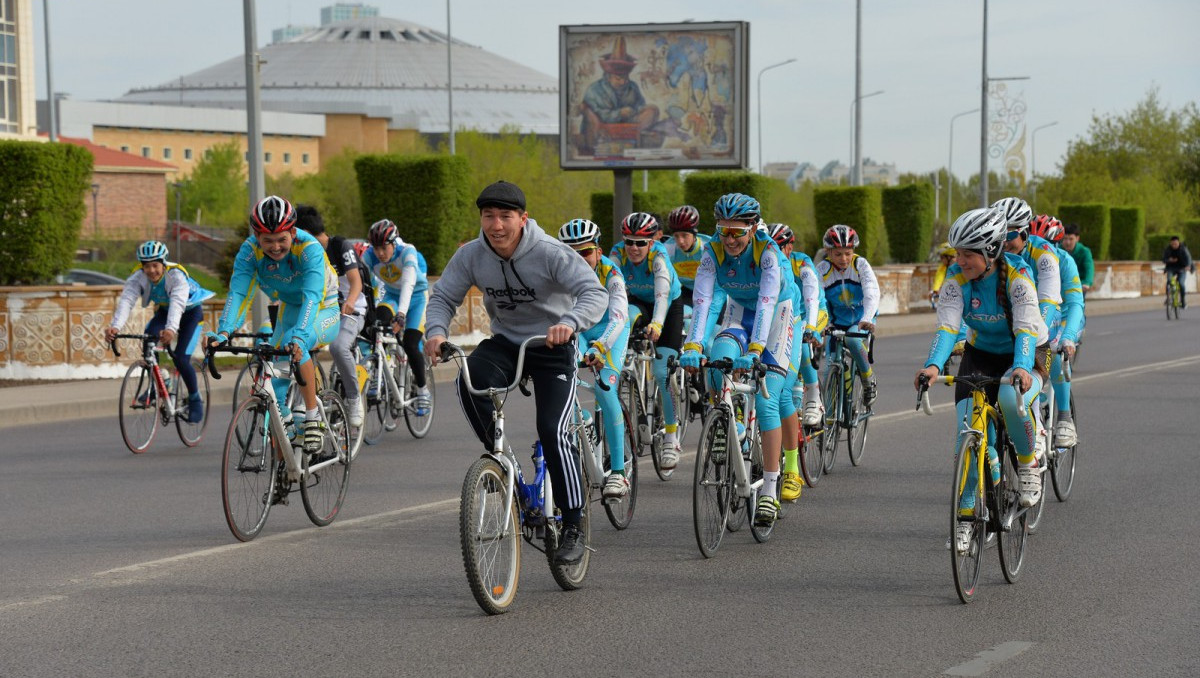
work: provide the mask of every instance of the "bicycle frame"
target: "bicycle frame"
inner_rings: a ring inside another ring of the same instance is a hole
[[[167,386],[158,357],[159,353],[167,353],[167,349],[158,345],[158,338],[144,334],[117,334],[110,343],[110,348],[116,357],[120,359],[121,355],[116,346],[116,339],[139,339],[142,343],[142,359],[152,376],[152,383],[145,386],[154,388],[156,396],[156,408],[159,412],[163,425],[169,425],[173,419],[179,415],[179,410],[174,395]],[[140,383],[135,392],[135,398],[145,391]],[[179,380],[178,372],[176,368],[172,372],[174,379]]]
[[[761,393],[768,398],[765,382],[766,371],[764,366],[758,365],[753,382],[734,378],[730,373],[732,369],[732,361],[727,359],[708,362],[703,369],[714,369],[722,373],[722,382],[715,407],[719,408],[727,418],[727,431],[734,432],[740,453],[745,438],[736,436],[736,405],[741,404],[745,428],[743,436],[758,435],[755,399],[755,395]],[[748,498],[762,486],[763,479],[751,482],[748,469],[749,459],[741,464],[732,464],[735,482],[734,488],[740,498]],[[731,454],[727,447],[727,455]]]
[[[868,332],[857,332],[832,329],[827,332],[831,340],[831,353],[837,353],[837,362],[830,360],[830,369],[841,369],[842,387],[839,393],[836,412],[825,416],[832,416],[837,420],[839,428],[852,429],[861,421],[872,416],[870,411],[860,413],[855,421],[850,420],[853,395],[853,381],[859,372],[849,348],[844,340],[846,338],[862,338],[869,339],[872,335]]]

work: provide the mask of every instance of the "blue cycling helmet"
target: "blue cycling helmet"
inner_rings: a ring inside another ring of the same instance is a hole
[[[561,226],[558,232],[558,239],[568,245],[574,247],[590,243],[599,244],[600,238],[600,231],[598,225],[588,219],[574,219]]]
[[[158,241],[151,240],[143,243],[137,248],[137,258],[141,262],[161,261],[165,263],[168,255],[168,249],[166,245]]]
[[[755,198],[739,193],[731,193],[721,196],[717,201],[714,208],[714,214],[717,220],[734,220],[756,222],[761,216],[761,210],[759,202]]]

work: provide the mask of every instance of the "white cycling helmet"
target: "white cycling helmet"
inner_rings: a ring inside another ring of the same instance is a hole
[[[1034,215],[1029,205],[1024,200],[1017,197],[1009,197],[998,200],[991,207],[1000,211],[1006,220],[1008,230],[1015,230],[1026,231],[1029,227]]]
[[[959,216],[950,228],[948,239],[949,245],[958,250],[972,250],[980,253],[989,260],[994,260],[1001,254],[1006,236],[1007,228],[1005,216],[1000,210],[992,208],[976,208],[968,211]]]

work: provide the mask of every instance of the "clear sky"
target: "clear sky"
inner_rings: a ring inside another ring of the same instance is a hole
[[[798,60],[762,76],[763,161],[808,161],[820,166],[831,160],[849,161],[855,65],[855,3],[851,0],[609,0],[587,3],[576,0],[451,0],[453,37],[558,77],[558,25],[741,20],[750,22],[751,164],[758,167],[755,81],[761,68],[792,58]],[[1036,171],[1050,174],[1061,164],[1069,142],[1084,135],[1093,116],[1128,112],[1153,86],[1171,109],[1200,100],[1200,0],[989,0],[989,76],[1030,78],[1007,84],[1025,97],[1027,130],[1053,123],[1036,135]],[[862,0],[862,93],[885,92],[863,101],[862,155],[907,171],[928,172],[948,164],[951,116],[980,106],[982,0]],[[34,0],[38,97],[46,98],[42,11],[50,1],[55,90],[79,99],[112,99],[135,87],[157,85],[243,53],[243,3],[237,0],[105,0]],[[269,44],[272,29],[291,24],[319,25],[319,11],[329,0],[257,0],[258,44]],[[375,0],[381,15],[446,30],[446,4],[437,0]],[[955,123],[953,170],[958,177],[978,172],[980,121],[973,113]]]

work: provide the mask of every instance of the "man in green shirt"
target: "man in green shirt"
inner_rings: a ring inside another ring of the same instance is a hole
[[[1080,242],[1080,230],[1077,224],[1072,223],[1064,225],[1065,234],[1059,247],[1071,255],[1078,268],[1082,288],[1085,293],[1090,291],[1094,281],[1094,264],[1091,250]]]

